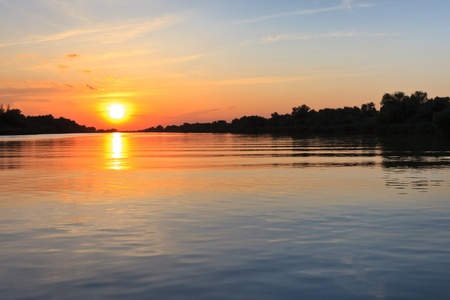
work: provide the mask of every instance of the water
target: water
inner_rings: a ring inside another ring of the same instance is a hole
[[[5,299],[450,299],[450,145],[437,139],[316,138],[300,139],[285,137],[215,134],[114,134],[13,136],[0,138],[0,298]]]

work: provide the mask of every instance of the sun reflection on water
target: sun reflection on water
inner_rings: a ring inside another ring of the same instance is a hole
[[[117,132],[115,132],[114,134],[113,132],[112,143],[112,157],[116,159],[122,158],[122,140],[121,133]]]
[[[111,145],[111,158],[113,159],[110,164],[110,168],[112,169],[119,170],[124,169],[123,159],[124,157],[124,153],[123,149],[124,145],[124,138],[123,138],[121,133],[117,132],[116,132],[112,134]]]

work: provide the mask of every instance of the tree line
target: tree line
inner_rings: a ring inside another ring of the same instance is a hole
[[[4,104],[0,104],[0,134],[4,135],[11,134],[31,134],[64,133],[85,133],[96,132],[96,128],[77,124],[75,121],[61,117],[60,118],[56,118],[51,115],[31,116],[26,116],[18,109],[11,109],[8,105],[5,109]]]
[[[417,91],[409,96],[402,92],[388,93],[384,94],[380,103],[380,110],[377,110],[373,102],[364,104],[359,107],[346,107],[334,109],[330,108],[321,109],[317,111],[304,104],[293,108],[291,113],[284,114],[272,113],[270,119],[255,115],[236,118],[230,123],[223,120],[215,121],[211,123],[185,123],[181,125],[171,125],[164,127],[160,125],[142,130],[146,132],[197,132],[220,133],[250,133],[254,134],[263,133],[286,134],[381,134],[445,134],[450,135],[450,97],[444,97],[428,98],[427,92]]]
[[[326,108],[317,111],[304,104],[300,106],[293,107],[291,113],[280,114],[276,112],[272,113],[270,118],[254,115],[236,118],[230,122],[220,120],[209,123],[185,123],[181,125],[175,125],[150,127],[139,132],[188,132],[211,133],[245,133],[256,134],[260,133],[308,135],[315,134],[404,134],[427,134],[432,135],[441,134],[450,135],[450,97],[444,97],[428,98],[427,92],[417,91],[411,95],[407,95],[403,92],[385,93],[382,97],[378,111],[373,102],[364,104],[360,107]],[[75,133],[108,132],[118,131],[116,129],[102,130],[77,124],[75,121],[61,117],[57,119],[51,115],[31,116],[24,116],[19,109],[12,109],[0,103],[0,134]]]

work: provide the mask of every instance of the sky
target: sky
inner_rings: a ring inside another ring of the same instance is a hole
[[[450,96],[450,3],[446,0],[235,0],[74,0],[0,0],[0,103],[19,109],[26,115],[51,115],[71,119],[80,124],[106,129],[135,130],[161,125],[230,120],[247,115],[270,117],[272,112],[290,113],[293,107],[305,104],[314,109],[360,106],[373,101],[378,107],[383,94],[401,91],[410,94],[417,90],[428,92],[429,97]],[[126,111],[124,119],[115,121],[108,116],[108,108],[115,103],[123,105]]]

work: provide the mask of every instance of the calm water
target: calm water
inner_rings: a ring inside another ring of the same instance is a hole
[[[320,138],[300,139],[285,137],[208,134],[118,134],[13,136],[0,138],[0,299],[450,299],[450,145],[431,139]]]

